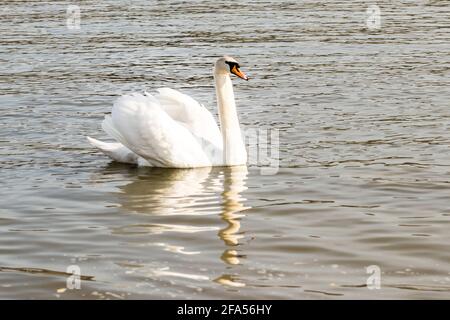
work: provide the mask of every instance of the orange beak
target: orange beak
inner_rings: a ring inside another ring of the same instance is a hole
[[[243,72],[235,65],[231,70],[231,74],[232,73],[239,77],[240,78],[245,80],[248,81],[249,79],[245,73]]]

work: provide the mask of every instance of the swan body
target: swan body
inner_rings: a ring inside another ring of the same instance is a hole
[[[244,143],[242,139],[235,103],[230,73],[235,73],[238,77],[248,80],[244,73],[240,72],[238,62],[231,57],[225,56],[216,61],[214,69],[214,75],[220,124],[220,130],[213,116],[205,107],[189,96],[175,90],[167,88],[158,89],[156,95],[135,93],[122,96],[116,100],[113,106],[111,115],[106,116],[102,123],[103,130],[118,142],[108,143],[87,137],[89,142],[115,161],[153,167],[182,168],[243,165],[248,161]]]

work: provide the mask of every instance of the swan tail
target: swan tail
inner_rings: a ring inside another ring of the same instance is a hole
[[[126,144],[124,137],[120,133],[114,126],[112,119],[113,118],[109,115],[106,115],[103,121],[102,122],[102,127],[105,132],[111,137],[120,142],[123,144]]]
[[[119,162],[143,165],[142,161],[143,159],[139,159],[140,157],[120,143],[106,143],[90,137],[86,137],[89,143],[114,160]]]

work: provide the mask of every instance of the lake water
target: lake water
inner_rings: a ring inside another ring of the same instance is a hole
[[[82,1],[80,30],[66,28],[67,1],[2,1],[0,27],[0,298],[81,299],[192,299],[201,298],[313,299],[450,298],[450,89],[450,1],[376,1],[382,11],[380,29],[366,27],[368,1],[235,1]],[[259,167],[181,170],[140,168],[114,163],[87,143],[85,136],[107,139],[99,124],[118,95],[170,86],[194,97],[217,115],[211,67],[215,58],[225,53],[238,58],[252,81],[234,80],[240,122],[247,128],[270,128],[279,130],[280,166],[276,175],[262,175]],[[81,289],[66,289],[67,271],[72,264],[81,270]],[[381,289],[369,290],[367,266],[376,265],[381,271]]]

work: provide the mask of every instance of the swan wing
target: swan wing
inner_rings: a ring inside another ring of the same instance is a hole
[[[212,164],[210,152],[205,152],[202,140],[197,139],[194,134],[190,131],[189,126],[183,125],[182,122],[173,118],[166,112],[159,99],[147,93],[145,95],[137,94],[125,95],[118,98],[114,104],[111,117],[106,117],[102,125],[106,132],[134,153],[145,159],[151,166],[184,168],[193,167],[209,166]]]
[[[220,130],[212,114],[206,108],[191,97],[176,90],[168,88],[161,88],[157,90],[159,94],[155,96],[159,100],[161,107],[171,118],[185,126],[195,136],[208,142],[221,149],[222,143],[222,138]]]

